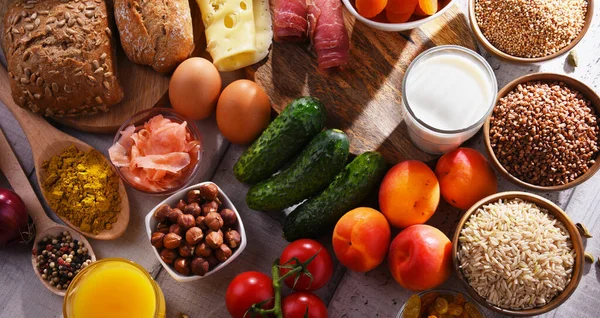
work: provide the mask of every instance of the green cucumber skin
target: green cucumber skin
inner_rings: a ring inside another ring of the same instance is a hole
[[[358,156],[351,162],[344,169],[322,193],[306,201],[289,214],[286,218],[283,226],[284,238],[290,242],[300,238],[317,238],[327,233],[344,214],[359,204],[382,179],[387,169],[382,155],[376,152],[367,152]]]
[[[315,137],[289,167],[280,173],[260,182],[249,189],[246,197],[246,201],[250,209],[269,212],[280,211],[316,194],[325,189],[334,179],[346,164],[349,152],[349,142],[347,137],[341,130],[325,130]]]
[[[323,129],[326,121],[326,109],[318,99],[311,97],[301,97],[292,101],[271,123],[256,141],[243,153],[234,166],[233,171],[236,179],[242,182],[252,184],[267,178],[278,170],[295,155],[316,135]]]

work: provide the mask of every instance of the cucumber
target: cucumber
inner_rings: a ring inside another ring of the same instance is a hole
[[[339,172],[344,168],[349,152],[349,142],[347,137],[342,131],[334,129],[324,131],[315,137],[295,160],[283,171],[251,187],[246,195],[246,201],[250,209],[271,212],[280,211],[297,203],[321,191],[331,183]]]
[[[302,97],[294,100],[284,109],[278,117],[273,120],[257,140],[243,153],[234,166],[233,171],[236,179],[242,182],[252,184],[267,178],[279,169],[296,154],[316,135],[323,129],[326,119],[326,109],[318,99],[310,97]]]
[[[289,214],[286,218],[283,226],[284,238],[290,242],[300,238],[316,238],[327,233],[345,213],[359,204],[382,179],[387,169],[382,155],[376,152],[366,152],[356,157],[346,167],[322,193],[306,201]]]

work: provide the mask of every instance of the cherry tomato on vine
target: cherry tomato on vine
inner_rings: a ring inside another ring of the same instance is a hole
[[[251,314],[245,314],[251,306],[268,300],[269,301],[260,308],[267,309],[273,308],[273,302],[274,292],[271,277],[259,272],[251,271],[239,274],[231,281],[226,292],[226,308],[233,318],[251,317]]]
[[[312,318],[328,318],[328,313],[327,308],[320,298],[312,293],[308,292],[295,292],[285,297],[282,301],[282,307],[283,317],[288,318],[304,318],[308,307],[308,313],[307,317]]]
[[[317,290],[324,286],[328,282],[332,275],[333,271],[333,263],[330,254],[324,246],[318,242],[310,239],[300,239],[289,244],[284,250],[280,258],[280,266],[296,257],[301,262],[305,262],[314,255],[317,254],[310,264],[307,265],[307,269],[312,276],[312,283],[309,276],[305,274],[301,274],[295,286],[294,285],[297,275],[292,275],[285,279],[286,286],[298,291],[312,291]],[[281,276],[285,275],[290,270],[285,268],[281,268]],[[293,260],[290,264],[294,264]]]

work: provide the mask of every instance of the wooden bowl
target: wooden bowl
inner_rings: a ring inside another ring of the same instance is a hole
[[[508,172],[501,164],[497,158],[491,146],[490,137],[490,120],[493,113],[486,120],[483,127],[485,146],[492,165],[507,179],[518,186],[535,191],[549,192],[566,190],[582,183],[592,177],[600,168],[600,152],[596,155],[595,163],[582,175],[573,181],[563,185],[549,186],[541,186],[528,183],[517,178]],[[579,81],[565,75],[549,73],[538,73],[522,76],[512,81],[502,88],[497,95],[497,102],[515,88],[519,84],[531,81],[557,81],[564,82],[567,86],[580,92],[585,98],[589,100],[596,113],[596,117],[600,120],[600,97],[590,87]]]
[[[491,44],[483,34],[477,23],[475,13],[475,2],[479,0],[469,0],[468,9],[469,21],[474,34],[480,43],[484,46],[487,51],[500,58],[507,61],[517,63],[536,63],[556,58],[568,52],[575,47],[580,40],[585,36],[591,24],[594,11],[594,0],[587,0],[588,4],[584,25],[579,35],[565,47],[553,54],[541,57],[533,58],[518,57],[506,53],[498,49]]]
[[[584,258],[584,249],[581,237],[575,225],[564,211],[559,207],[550,201],[540,196],[524,192],[514,191],[493,194],[481,200],[473,205],[462,217],[458,224],[452,240],[452,252],[454,268],[457,275],[464,285],[469,295],[477,301],[477,303],[488,308],[493,311],[504,315],[515,316],[533,316],[542,314],[550,311],[558,307],[570,297],[578,286],[583,272]],[[545,306],[537,308],[522,310],[516,310],[504,309],[489,303],[472,288],[463,274],[459,266],[458,251],[458,246],[460,233],[466,222],[474,212],[482,206],[491,203],[496,202],[501,199],[515,199],[515,198],[534,203],[541,208],[545,209],[564,225],[568,232],[571,238],[573,248],[576,252],[575,260],[571,280],[567,285],[564,290]]]

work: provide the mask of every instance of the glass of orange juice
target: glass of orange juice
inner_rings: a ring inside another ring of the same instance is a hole
[[[63,314],[65,318],[88,318],[105,317],[118,318],[122,317],[133,318],[161,318],[165,317],[166,308],[164,295],[158,285],[144,268],[130,260],[119,258],[110,258],[97,261],[89,265],[76,276],[67,289],[63,304]]]

